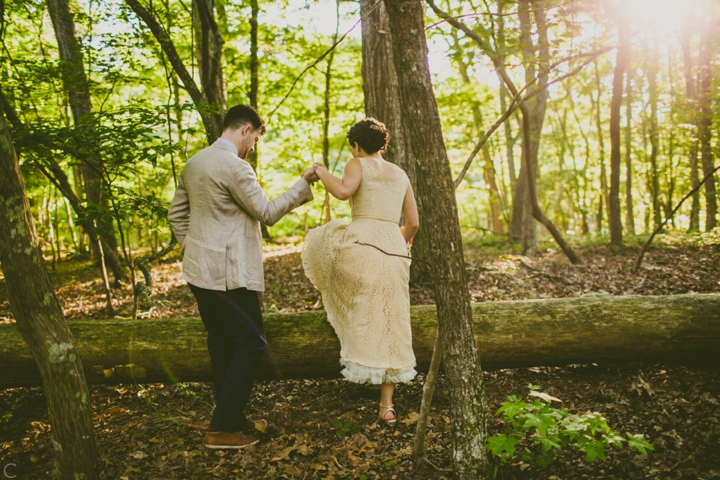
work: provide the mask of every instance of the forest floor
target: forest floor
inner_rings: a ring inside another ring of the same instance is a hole
[[[395,402],[401,419],[396,430],[375,423],[378,388],[334,380],[288,380],[258,383],[250,405],[250,416],[267,418],[271,425],[260,444],[238,452],[213,452],[201,446],[202,429],[212,410],[211,388],[208,384],[91,386],[95,426],[101,455],[101,478],[154,479],[188,478],[387,479],[449,479],[451,440],[447,397],[440,377],[428,428],[428,455],[434,466],[414,467],[411,458],[412,441],[422,393],[422,375],[412,382],[398,387]],[[553,479],[720,478],[720,371],[717,365],[595,364],[501,370],[486,373],[487,401],[493,414],[508,395],[527,396],[529,384],[540,386],[544,392],[563,400],[562,407],[574,412],[596,411],[604,414],[613,430],[643,434],[655,449],[647,458],[627,449],[609,451],[607,462],[585,462],[583,454],[563,451],[549,467],[543,469],[517,460],[499,468],[498,478]],[[644,295],[720,292],[720,247],[714,242],[679,243],[663,240],[647,254],[639,273],[632,271],[640,249],[636,245],[617,252],[600,245],[577,248],[585,264],[572,267],[559,252],[547,247],[533,259],[510,253],[502,242],[470,240],[465,248],[470,290],[474,301],[567,297],[589,294]],[[0,389],[0,469],[12,462],[11,471],[19,479],[48,479],[52,470],[52,453],[46,405],[40,388]],[[318,308],[318,294],[304,276],[296,245],[282,245],[267,247],[265,309],[272,311],[293,311]],[[90,262],[75,259],[59,262],[51,277],[68,319],[106,318],[104,291]],[[194,300],[181,278],[177,256],[154,266],[154,305],[140,315],[160,318],[198,315]],[[115,291],[115,316],[125,319],[132,310],[131,288],[127,285]],[[433,303],[433,295],[428,285],[411,287],[412,304]],[[0,322],[12,323],[4,280],[0,277]],[[504,430],[500,417],[491,419],[491,434]]]

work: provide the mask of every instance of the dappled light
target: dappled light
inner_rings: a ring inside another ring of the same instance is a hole
[[[720,472],[718,403],[720,399],[720,184],[720,3],[716,0],[235,0],[0,0],[0,478],[146,478],[391,479],[399,480],[712,478]]]

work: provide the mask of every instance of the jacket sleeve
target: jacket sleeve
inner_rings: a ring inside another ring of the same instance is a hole
[[[272,226],[285,215],[295,208],[313,199],[313,194],[307,181],[302,178],[280,196],[270,200],[259,185],[255,173],[247,162],[237,162],[233,169],[227,188],[234,199],[248,214],[265,225]]]
[[[184,242],[190,223],[190,205],[182,174],[179,176],[177,188],[174,195],[168,214],[168,220],[174,234],[181,247],[184,246]]]

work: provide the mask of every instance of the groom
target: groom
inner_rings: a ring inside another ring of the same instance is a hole
[[[265,132],[265,124],[255,109],[246,105],[238,105],[229,109],[224,119],[224,130],[220,139],[192,157],[182,171],[168,215],[169,222],[183,252],[183,275],[196,299],[201,317],[208,334],[207,342],[216,394],[216,407],[203,440],[205,447],[216,449],[239,449],[259,441],[253,422],[247,419],[244,413],[254,383],[255,369],[267,347],[258,292],[264,291],[263,256],[260,223],[272,225],[290,211],[313,198],[309,185],[318,179],[311,167],[304,171],[301,178],[283,194],[271,201],[263,192],[251,166],[244,160]]]

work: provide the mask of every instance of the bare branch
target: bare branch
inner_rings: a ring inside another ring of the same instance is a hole
[[[562,64],[577,58],[586,57],[586,61],[567,74],[561,76],[534,90],[521,98],[520,95],[537,82],[540,77],[547,76],[548,72],[544,72],[532,81],[527,83],[523,88],[514,95],[507,110],[504,113],[485,133],[471,153],[455,181],[455,189],[459,186],[478,152],[479,152],[490,137],[503,123],[508,118],[527,101],[552,85],[562,81],[577,74],[586,66],[593,61],[599,56],[615,48],[616,47],[606,47],[594,52],[578,54],[563,59],[550,66],[549,71],[553,70]]]
[[[272,117],[287,99],[294,90],[300,79],[311,69],[312,69],[329,55],[362,21],[365,18],[373,12],[384,0],[378,0],[361,18],[356,21],[350,29],[343,34],[341,38],[334,42],[334,44],[312,63],[304,69],[294,81],[286,94],[268,115],[268,120]]]
[[[646,252],[655,236],[663,229],[670,219],[672,219],[675,214],[684,202],[686,200],[700,190],[700,189],[707,181],[711,179],[716,172],[720,170],[720,166],[715,168],[682,199],[680,201],[673,210],[667,217],[653,232],[645,244],[639,256],[635,267],[635,271],[639,270]]]
[[[176,49],[172,40],[167,32],[158,22],[151,12],[147,9],[137,0],[125,0],[128,5],[135,13],[146,25],[151,31],[167,56],[169,61],[180,78],[185,88],[188,92],[196,107],[202,107],[207,104],[207,100],[186,68]],[[206,131],[209,142],[213,142],[223,132],[219,132],[217,127],[218,122],[214,121],[212,117],[219,114],[209,114],[201,108],[197,108],[201,117]]]

